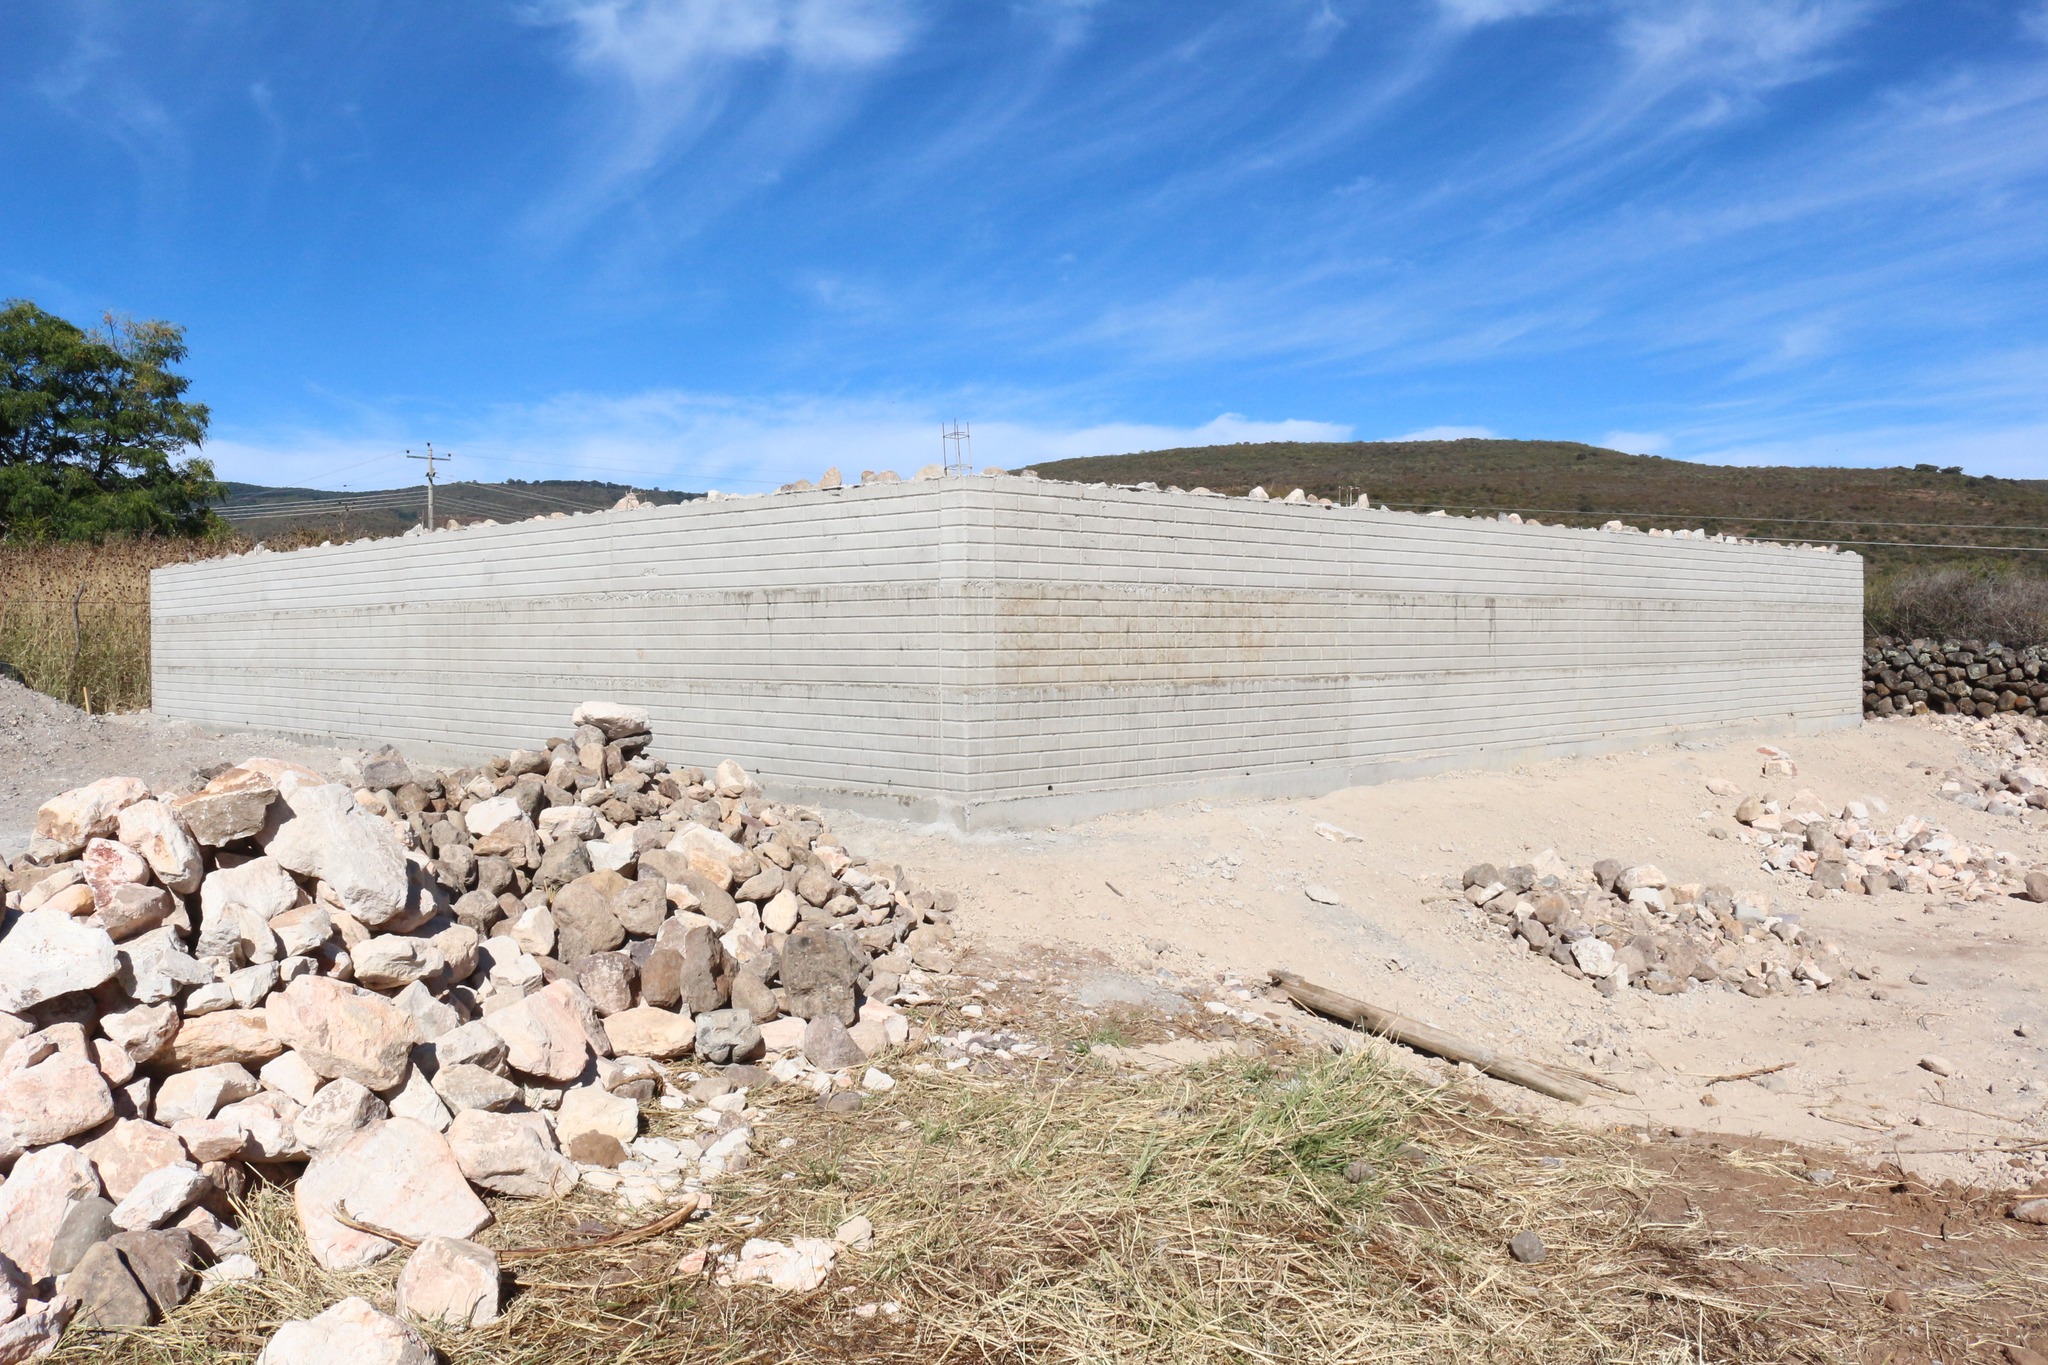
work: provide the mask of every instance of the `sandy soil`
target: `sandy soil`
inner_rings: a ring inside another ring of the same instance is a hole
[[[1935,797],[1942,770],[1985,763],[1939,722],[1899,720],[1782,742],[1799,763],[1797,777],[1764,777],[1754,742],[1687,743],[1498,772],[1456,773],[1342,791],[1317,800],[1197,802],[1040,833],[963,833],[831,813],[850,845],[904,866],[918,884],[957,891],[960,934],[995,960],[1100,959],[1121,970],[1076,976],[1065,985],[1078,1004],[1180,1009],[1243,985],[1263,993],[1267,969],[1277,966],[1517,1055],[1602,1072],[1634,1092],[1578,1109],[1490,1079],[1481,1083],[1496,1104],[1591,1124],[1776,1138],[1837,1147],[1872,1164],[1891,1159],[1922,1178],[2014,1187],[2048,1178],[2048,907],[2016,899],[1966,905],[1905,893],[1806,900],[1807,881],[1765,869],[1752,845],[1712,836],[1741,798],[1711,795],[1709,777],[1779,798],[1806,787],[1830,803],[1877,795],[1897,818],[1916,813],[1957,835],[2048,867],[2048,817],[1977,813]],[[1711,988],[1667,998],[1632,989],[1611,1000],[1515,943],[1445,892],[1468,864],[1520,862],[1549,847],[1581,867],[1603,857],[1658,863],[1675,881],[1719,882],[1795,910],[1873,979],[1845,976],[1824,992],[1759,999]],[[132,772],[157,786],[191,781],[200,769],[264,752],[339,774],[361,754],[288,736],[219,731],[142,716],[94,717],[0,680],[0,852],[25,848],[37,804],[95,776]],[[1954,1063],[1945,1079],[1917,1065],[1929,1053]],[[1317,836],[1319,821],[1362,836],[1356,843]],[[1335,906],[1308,899],[1310,884],[1337,892]],[[1781,1065],[1749,1081],[1711,1079]],[[2041,1150],[1992,1152],[2037,1139]]]
[[[1000,954],[1047,946],[1100,951],[1129,972],[1199,995],[1280,967],[1507,1051],[1608,1074],[1635,1093],[1578,1110],[1496,1081],[1483,1082],[1495,1103],[1589,1123],[1764,1136],[1839,1147],[1870,1162],[1897,1161],[1919,1177],[2018,1187],[2048,1173],[2043,1155],[1985,1149],[2048,1136],[2048,1078],[2040,1073],[2048,1027],[2048,908],[2017,899],[1964,906],[1906,893],[1805,900],[1806,882],[1766,870],[1752,845],[1710,836],[1740,800],[1710,795],[1709,777],[1782,798],[1803,787],[1832,802],[1878,795],[1897,818],[1916,813],[1957,835],[2048,865],[2048,824],[1970,811],[1935,797],[1939,771],[1979,761],[1934,721],[1896,721],[1781,742],[1798,762],[1797,778],[1764,778],[1754,742],[1690,743],[1494,773],[1459,773],[1348,790],[1318,800],[1199,802],[1037,834],[974,834],[833,815],[853,845],[902,864],[920,884],[954,888],[962,898],[961,933]],[[1677,881],[1719,882],[1794,909],[1875,979],[1846,978],[1816,994],[1754,999],[1713,988],[1665,998],[1632,989],[1611,1001],[1443,899],[1444,881],[1474,862],[1519,862],[1548,847],[1580,866],[1603,857],[1655,862]],[[1364,837],[1337,844],[1313,832],[1321,821]],[[1316,904],[1303,891],[1311,883],[1337,891],[1341,905]],[[1929,1053],[1955,1064],[1946,1080],[1917,1065]],[[1755,1080],[1710,1082],[1710,1078],[1791,1063]]]
[[[103,776],[139,776],[155,788],[192,783],[198,770],[261,753],[287,759],[324,771],[335,771],[364,751],[327,747],[304,738],[260,732],[216,730],[184,722],[161,720],[147,713],[96,717],[8,680],[0,679],[0,854],[11,859],[27,848],[37,807],[57,793]]]

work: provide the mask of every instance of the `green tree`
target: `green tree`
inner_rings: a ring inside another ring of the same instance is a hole
[[[187,356],[183,328],[168,322],[104,319],[102,329],[88,331],[23,299],[0,304],[0,537],[15,539],[95,539],[118,534],[196,536],[219,529],[209,504],[224,496],[209,462],[192,454],[204,441],[209,418],[207,407],[183,399],[191,380],[172,369]]]

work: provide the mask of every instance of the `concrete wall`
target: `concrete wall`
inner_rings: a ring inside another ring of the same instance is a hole
[[[155,707],[164,714],[476,755],[561,734],[576,702],[596,695],[649,706],[663,755],[701,764],[732,755],[783,790],[977,824],[1056,820],[1198,793],[1319,791],[1402,773],[1619,747],[1688,729],[1800,729],[1856,722],[1860,712],[1861,563],[1856,555],[980,477],[686,504],[174,566],[153,577]]]

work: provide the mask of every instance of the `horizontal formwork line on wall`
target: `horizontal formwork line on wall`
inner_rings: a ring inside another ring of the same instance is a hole
[[[1522,721],[1544,730],[1582,714],[1584,707],[1547,708],[1537,701],[1517,710],[1508,721],[1471,698],[1416,705],[1399,715],[1360,721],[1354,709],[1303,706],[1234,709],[1189,707],[1164,718],[1115,710],[1051,707],[1028,724],[988,720],[975,726],[984,753],[1000,755],[1011,741],[1034,745],[1058,735],[1088,733],[1097,721],[1118,721],[1120,732],[1101,741],[1111,749],[1138,742],[1141,735],[1157,731],[1170,733],[1177,747],[1196,747],[1210,733],[1236,739],[1276,738],[1284,726],[1321,722],[1329,728],[1322,735],[1380,733],[1409,737],[1442,736],[1442,723],[1486,721],[1486,734],[1509,733]],[[1793,716],[1808,711],[1836,709],[1860,702],[1860,696],[1837,689],[1815,689],[1809,692],[1761,697],[1741,693],[1686,699],[1641,694],[1605,696],[1593,728],[1634,717],[1657,716],[1690,720],[1718,715],[1757,714]]]
[[[1547,555],[1537,551],[1493,554],[1393,542],[1371,547],[1295,547],[1298,553],[1284,556],[1256,543],[1208,546],[1198,541],[1163,542],[1157,552],[1077,554],[1071,543],[1007,544],[971,561],[923,553],[924,543],[908,534],[847,545],[796,541],[781,547],[756,543],[726,548],[699,546],[697,554],[678,554],[675,546],[649,547],[643,556],[628,547],[549,542],[482,553],[370,552],[344,559],[297,559],[315,551],[202,561],[155,570],[159,585],[173,588],[198,578],[220,583],[273,581],[279,573],[306,584],[439,577],[510,582],[556,572],[602,573],[623,578],[692,578],[710,574],[766,573],[789,565],[868,569],[877,580],[910,583],[937,579],[1007,581],[1019,576],[1131,574],[1224,569],[1242,578],[1262,576],[1323,586],[1360,576],[1404,577],[1420,563],[1435,571],[1488,575],[1530,572],[1563,583],[1584,584],[1615,575],[1650,582],[1686,575],[1740,578],[1758,574],[1826,583],[1853,581],[1860,575],[1860,560],[1821,556],[1816,563],[1749,562],[1713,557],[1696,563],[1666,555]]]
[[[1642,670],[1669,679],[1680,666],[1696,676],[1686,684],[1698,686],[1721,674],[1780,670],[1771,660],[1738,654],[1676,655],[1652,648],[1612,649],[1592,656],[1563,649],[1511,660],[1407,660],[1402,668],[1346,666],[1342,658],[1321,657],[1240,662],[1192,661],[1177,667],[1161,664],[1045,665],[994,670],[999,676],[979,679],[956,667],[921,667],[881,658],[841,657],[799,662],[760,654],[729,660],[717,668],[697,670],[730,686],[793,692],[835,687],[870,689],[1180,688],[1210,685],[1255,685],[1281,680],[1302,687],[1337,679],[1349,684],[1413,679],[1419,685],[1470,679],[1517,686],[1526,678],[1571,669],[1574,676],[1596,682],[1621,671]],[[378,657],[374,651],[334,648],[281,659],[260,650],[236,651],[217,645],[212,648],[164,649],[159,660],[160,675],[168,685],[181,676],[210,678],[230,662],[245,674],[281,680],[326,676],[346,677],[363,686],[387,686],[408,678],[428,687],[455,674],[513,673],[531,664],[531,657],[454,661],[443,658]],[[643,670],[625,674],[635,689],[679,690],[692,686],[697,678],[654,660]]]
[[[1082,589],[1026,595],[948,593],[922,588],[902,592],[811,589],[778,591],[650,590],[643,592],[468,596],[381,591],[375,599],[328,603],[310,595],[243,602],[221,594],[159,595],[152,607],[152,619],[167,624],[186,621],[218,627],[242,622],[266,626],[281,621],[328,621],[410,614],[425,620],[462,616],[507,619],[603,617],[624,622],[643,621],[650,627],[704,620],[802,622],[804,613],[910,620],[972,618],[995,630],[1071,629],[1073,623],[1115,622],[1120,629],[1144,624],[1150,616],[1163,631],[1181,622],[1228,626],[1277,618],[1307,627],[1335,620],[1449,621],[1470,628],[1530,628],[1563,613],[1753,616],[1766,629],[1784,614],[1834,614],[1860,606],[1860,594],[1837,599],[1751,590],[1747,596],[1667,593],[1506,593],[1395,591],[1362,586],[1324,594],[1231,591],[1218,588],[1126,591],[1095,584]]]
[[[1195,723],[1206,710],[1226,708],[1264,716],[1322,709],[1334,716],[1351,715],[1367,703],[1443,709],[1453,697],[1489,711],[1500,706],[1500,688],[1513,687],[1516,703],[1526,710],[1557,702],[1582,701],[1590,692],[1619,706],[1641,695],[1703,707],[1728,698],[1860,694],[1860,677],[1831,670],[1784,667],[1737,675],[1697,677],[1676,690],[1662,666],[1646,662],[1630,670],[1494,672],[1433,676],[1394,674],[1307,675],[1291,680],[1292,695],[1276,699],[1263,689],[1219,680],[1019,687],[998,684],[949,690],[929,684],[811,685],[733,682],[715,687],[645,678],[613,678],[549,685],[550,692],[633,693],[672,710],[695,708],[721,713],[747,708],[762,716],[810,713],[822,704],[831,707],[834,724],[880,718],[901,725],[953,705],[983,732],[999,736],[1014,719],[1020,734],[1070,715],[1152,717],[1166,724]],[[380,686],[429,694],[442,671],[395,672],[279,671],[248,675],[247,688],[290,686],[303,699],[359,707],[367,690]],[[457,716],[476,705],[515,709],[541,685],[514,677],[503,678],[499,687],[464,688],[464,696],[436,708]],[[162,677],[166,694],[199,697],[212,678],[172,670]]]

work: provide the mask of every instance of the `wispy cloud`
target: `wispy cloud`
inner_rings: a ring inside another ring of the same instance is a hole
[[[542,0],[528,12],[532,21],[563,32],[567,62],[593,85],[604,107],[583,175],[540,216],[542,230],[572,231],[631,191],[640,181],[720,127],[751,163],[746,174],[757,183],[771,178],[782,163],[815,138],[837,109],[831,86],[881,66],[904,49],[916,25],[909,0]],[[799,82],[798,98],[772,90],[734,108],[749,81],[765,77]]]
[[[965,396],[927,400],[851,400],[801,395],[749,398],[653,389],[630,395],[565,394],[534,405],[506,405],[470,418],[435,420],[455,455],[454,478],[589,478],[647,486],[760,491],[837,466],[853,474],[867,467],[908,473],[942,460],[941,423],[976,401]],[[1192,425],[1126,422],[1065,423],[1019,412],[971,423],[975,464],[1014,468],[1046,460],[1186,446],[1281,440],[1350,440],[1353,428],[1345,424],[1305,419],[1263,420],[1229,412]],[[295,486],[373,488],[417,482],[398,449],[421,423],[389,414],[365,420],[354,436],[288,429],[231,432],[206,447],[224,478]]]
[[[1661,455],[1670,451],[1672,444],[1670,437],[1664,433],[1616,430],[1607,432],[1593,443],[1609,449],[1644,455]]]
[[[1559,0],[1438,0],[1438,7],[1448,21],[1461,26],[1475,26],[1536,14],[1556,7]]]

